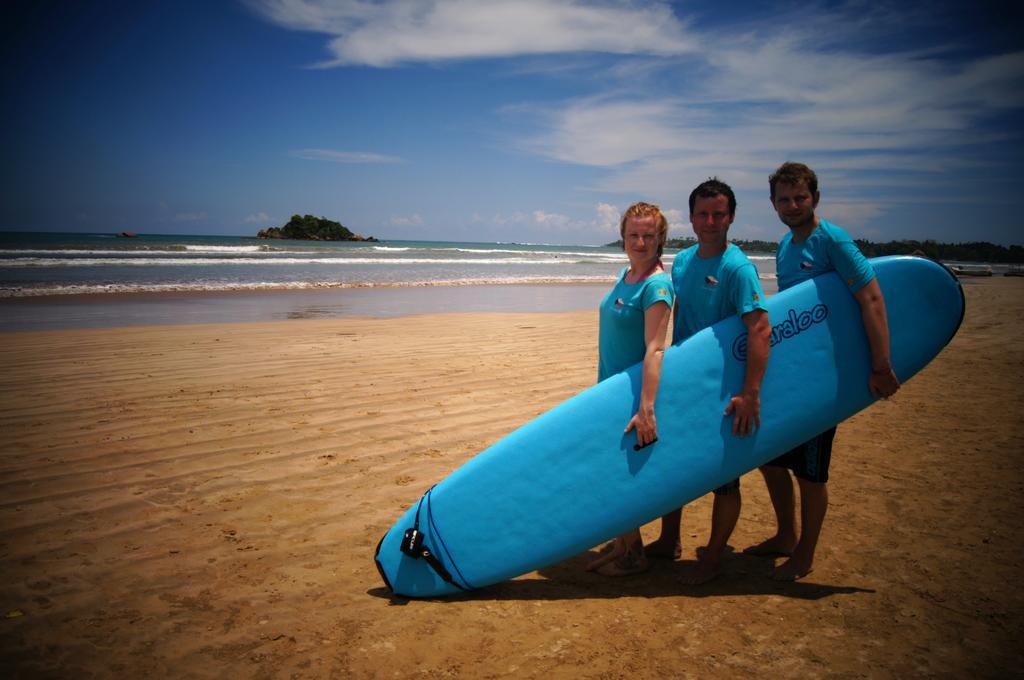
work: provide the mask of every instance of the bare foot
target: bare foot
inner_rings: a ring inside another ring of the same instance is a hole
[[[679,579],[681,584],[686,585],[698,585],[709,582],[718,576],[721,572],[720,562],[711,560],[705,557],[696,561],[691,568],[687,569]]]
[[[602,565],[595,570],[599,575],[615,577],[624,576],[646,572],[649,568],[649,562],[643,553],[639,554],[632,551],[626,551],[624,554]]]
[[[783,581],[795,581],[808,575],[812,570],[812,564],[797,560],[796,558],[791,558],[775,568],[771,576],[772,580]]]
[[[682,547],[679,540],[669,541],[660,538],[644,547],[646,556],[652,558],[678,560],[682,554]]]
[[[596,558],[588,563],[585,568],[586,571],[595,571],[604,565],[620,557],[626,553],[626,546],[624,542],[617,538],[601,548]]]
[[[748,547],[743,550],[744,554],[759,556],[790,556],[797,542],[796,536],[783,536],[776,534],[776,535],[760,543]]]

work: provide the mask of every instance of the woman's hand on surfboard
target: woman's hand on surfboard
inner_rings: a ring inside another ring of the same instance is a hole
[[[732,428],[733,434],[743,437],[760,428],[760,405],[759,396],[745,393],[741,393],[731,399],[725,411],[725,416],[733,415],[733,424]]]
[[[629,422],[624,432],[628,434],[632,430],[636,429],[636,436],[638,445],[642,448],[653,442],[657,438],[656,421],[653,411],[647,412],[643,409],[640,409]]]

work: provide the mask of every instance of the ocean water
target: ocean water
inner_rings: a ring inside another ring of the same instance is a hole
[[[537,284],[611,283],[628,261],[621,250],[605,246],[565,246],[540,244],[392,241],[378,243],[265,240],[248,237],[145,235],[129,238],[100,234],[0,232],[0,298],[109,293],[208,292]],[[775,292],[774,255],[748,252],[758,269],[766,292]],[[667,251],[663,262],[670,269],[674,251]]]
[[[376,243],[263,240],[249,237],[149,235],[127,238],[106,234],[0,232],[0,332],[193,323],[245,322],[359,316],[380,317],[439,312],[492,311],[510,312],[594,310],[628,260],[616,247],[504,243],[393,241]],[[758,269],[766,292],[775,292],[774,255],[748,252]],[[675,251],[667,251],[663,260],[670,269]]]

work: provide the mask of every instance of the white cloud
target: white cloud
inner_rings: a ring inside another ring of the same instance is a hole
[[[501,226],[527,223],[529,219],[526,213],[517,212],[510,215],[496,214],[492,217],[491,221],[495,224]]]
[[[836,179],[850,179],[852,183],[926,188],[937,176],[980,162],[976,149],[1001,139],[983,126],[987,118],[1024,105],[1024,52],[954,64],[938,57],[911,53],[867,54],[852,48],[820,48],[818,36],[791,34],[761,38],[753,34],[734,36],[727,50],[708,50],[704,76],[690,79],[682,96],[596,96],[568,101],[543,115],[546,130],[520,142],[523,147],[554,160],[609,170],[589,187],[595,191],[646,196],[679,194],[714,174],[738,188],[764,188],[768,174],[784,160],[802,160]],[[704,39],[709,45],[723,37],[708,34]]]
[[[696,44],[667,2],[636,3],[620,0],[551,2],[547,0],[386,0],[378,3],[361,0],[248,0],[253,9],[275,23],[291,29],[323,33],[332,36],[328,46],[334,58],[320,66],[359,64],[383,67],[412,62],[430,62],[459,59],[588,52],[669,55],[693,51]]]
[[[596,208],[597,216],[597,228],[603,232],[610,232],[616,234],[619,232],[619,226],[621,219],[621,212],[618,207],[612,204],[602,202],[597,204]]]
[[[206,212],[187,212],[175,214],[173,220],[177,222],[190,222],[206,220],[208,216]]]
[[[542,210],[535,210],[533,213],[533,219],[536,224],[549,228],[558,229],[564,229],[572,223],[571,218],[565,215],[554,213],[548,213]]]
[[[854,225],[862,228],[860,230],[863,234],[863,225],[868,225],[882,214],[886,206],[876,202],[842,201],[828,201],[823,199],[816,211],[818,215],[832,222],[847,225]]]
[[[662,211],[669,223],[669,230],[688,227],[690,225],[688,212],[678,209],[663,209]]]
[[[576,234],[596,233],[600,237],[618,233],[618,226],[621,213],[616,205],[601,202],[594,205],[594,217],[590,219],[577,219],[565,214],[540,209],[536,209],[528,213],[519,211],[509,214],[496,214],[488,220],[477,214],[472,215],[471,222],[475,224],[489,223],[498,227],[512,227],[520,229],[539,229],[547,233]]]
[[[685,150],[692,143],[687,140],[687,122],[693,124],[694,115],[681,103],[665,100],[635,101],[615,101],[598,98],[574,101],[561,110],[546,115],[549,131],[541,136],[526,142],[527,147],[557,160],[586,165],[603,166],[617,165]]]
[[[157,205],[159,212],[158,218],[160,221],[183,222],[196,222],[208,219],[208,214],[205,212],[190,212],[180,211],[170,214],[172,209],[166,201],[160,200]]]
[[[395,157],[370,152],[352,151],[342,151],[322,149],[302,149],[289,152],[292,157],[308,160],[314,160],[353,164],[392,163],[401,163],[402,159]]]
[[[562,232],[591,233],[603,237],[609,234],[617,235],[619,231],[619,224],[621,213],[618,207],[610,203],[600,202],[594,205],[594,217],[590,219],[575,219],[565,214],[548,212],[540,209],[533,211],[528,222],[549,231]]]
[[[390,218],[390,224],[393,226],[419,226],[423,225],[423,220],[419,214],[414,214],[407,217],[403,216],[394,216]]]
[[[251,214],[244,218],[243,223],[250,223],[265,224],[271,221],[271,217],[264,212],[259,213]]]

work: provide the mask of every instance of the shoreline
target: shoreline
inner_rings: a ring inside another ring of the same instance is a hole
[[[94,293],[0,297],[0,334],[14,332],[218,323],[248,323],[303,319],[333,319],[355,317],[383,318],[449,312],[563,312],[595,310],[614,281],[603,282],[523,282],[468,285],[350,286],[303,288],[280,287],[253,289]],[[973,286],[993,279],[987,277],[961,279],[961,285]],[[761,280],[767,296],[778,292],[774,280]]]
[[[45,330],[62,330],[191,324],[267,322],[300,319],[333,319],[355,317],[386,318],[419,314],[454,312],[565,312],[595,310],[612,282],[543,284],[525,283],[474,285],[395,286],[295,289],[280,288],[255,290],[116,293],[35,296],[0,298],[0,333]]]
[[[215,287],[172,284],[167,285],[149,284],[112,285],[108,287],[86,286],[65,286],[57,290],[37,287],[25,288],[0,288],[0,300],[77,297],[86,298],[100,298],[113,295],[210,294],[297,292],[329,290],[438,288],[472,287],[506,285],[609,285],[615,281],[615,275],[582,277],[510,277],[467,279],[445,279],[422,281],[375,282],[371,281],[347,282],[278,282],[229,284]]]

